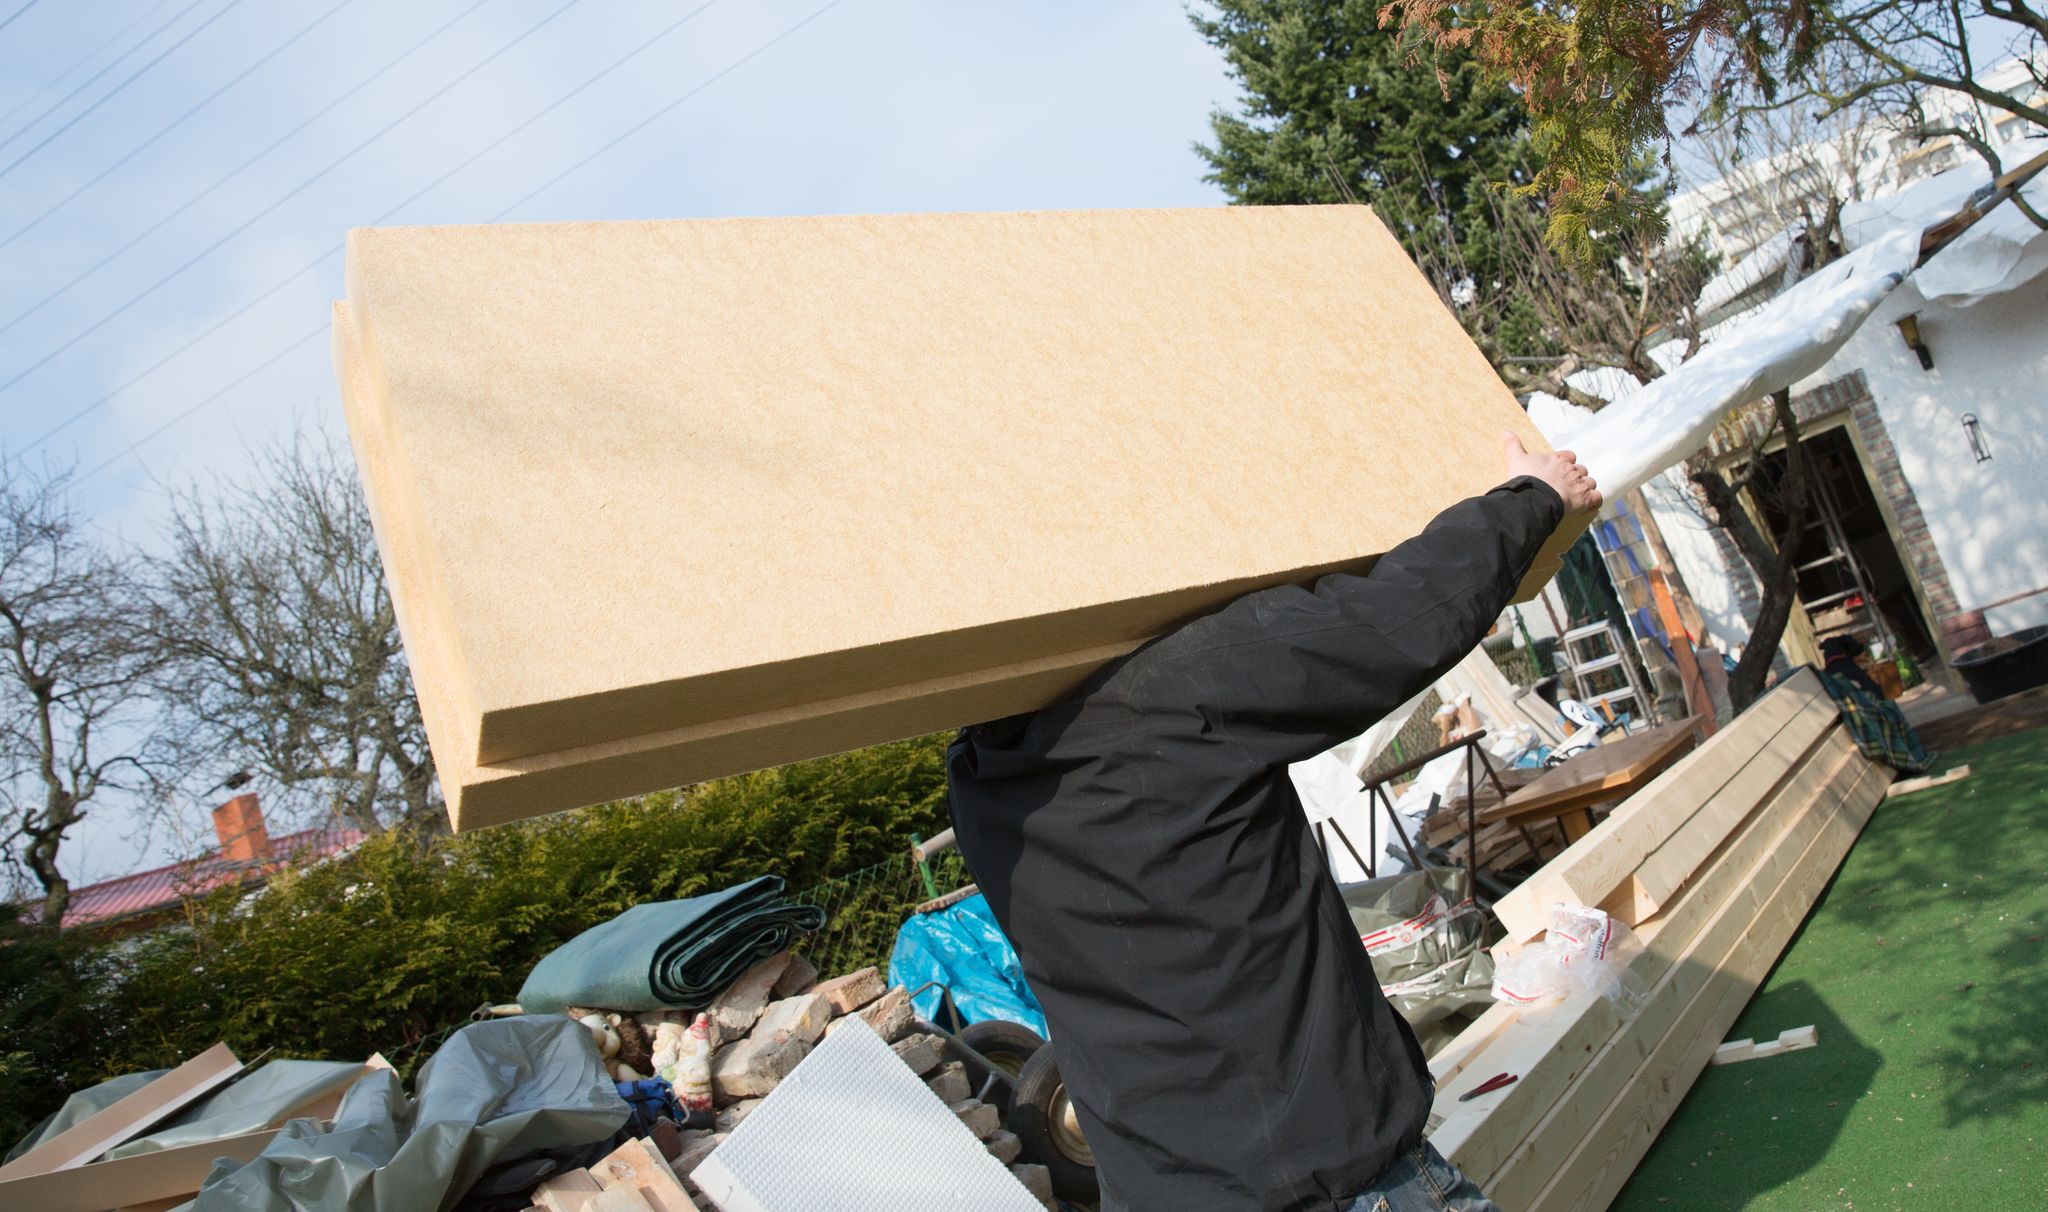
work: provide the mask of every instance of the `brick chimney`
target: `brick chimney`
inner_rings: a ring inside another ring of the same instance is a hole
[[[233,862],[267,865],[273,861],[272,848],[256,793],[244,793],[213,809],[213,818],[223,859]]]

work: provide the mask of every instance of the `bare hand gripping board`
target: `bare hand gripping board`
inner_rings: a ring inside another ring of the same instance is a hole
[[[1349,206],[714,220],[355,230],[348,239],[347,300],[335,307],[335,354],[345,407],[442,784],[457,828],[476,827],[1028,710],[1059,698],[1105,661],[1250,589],[1365,567],[1448,505],[1501,481],[1500,432],[1542,440],[1456,322],[1368,208]],[[1522,588],[1525,597],[1546,581],[1582,519],[1558,534]]]

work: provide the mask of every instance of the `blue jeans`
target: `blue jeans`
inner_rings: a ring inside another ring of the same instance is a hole
[[[1499,1208],[1482,1194],[1478,1187],[1442,1157],[1426,1140],[1409,1154],[1400,1158],[1368,1189],[1357,1194],[1342,1212],[1500,1212]]]

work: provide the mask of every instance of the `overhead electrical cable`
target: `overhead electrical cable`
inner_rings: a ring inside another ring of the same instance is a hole
[[[250,227],[329,174],[432,103],[531,36],[582,0],[569,0],[374,133],[190,257],[175,268],[9,378],[0,383],[2,393],[147,298]]]
[[[846,0],[831,0],[827,4],[791,25],[655,111],[598,150],[542,184],[499,213],[499,217],[521,206],[624,140],[675,109],[688,100],[841,4]],[[263,370],[275,364],[329,329],[329,324],[323,321],[226,386],[196,402],[128,446],[111,458],[95,465],[79,479],[97,474],[215,401]],[[254,307],[296,278],[341,250],[344,245],[336,244],[323,252],[320,256],[184,345],[57,427],[61,429],[86,413],[101,406]],[[371,224],[379,223],[437,186],[455,173],[572,96],[582,91],[625,60],[622,59],[565,95],[488,147],[387,211]],[[681,20],[678,25],[708,8],[719,0],[708,0],[705,4]],[[22,449],[27,450],[39,445],[58,430],[53,430]],[[659,39],[671,31],[665,30],[651,41]]]
[[[180,47],[204,33],[207,27],[226,14],[228,10],[242,4],[242,0],[227,0],[227,4],[225,4],[213,12],[213,16],[201,21],[198,26],[183,32],[185,35],[161,51],[152,59],[139,68],[136,68],[121,80],[121,84],[117,84],[99,96],[90,104],[67,119],[63,119],[63,123],[53,131],[43,136],[43,141],[39,141],[35,147],[31,147],[15,158],[4,168],[0,168],[0,176],[5,176],[20,167],[21,164],[39,152],[43,147],[47,147],[65,131],[69,131],[102,106],[120,94],[123,89],[151,73],[149,68],[155,68]],[[182,16],[194,8],[182,8],[176,16],[172,16],[171,20],[178,20],[178,15]],[[8,143],[12,143],[20,134],[20,130],[12,135],[8,135]],[[43,111],[43,115],[34,120],[38,123],[45,117],[49,117],[49,111]],[[93,75],[91,80],[96,80],[104,75],[104,70]],[[78,90],[72,90],[71,96],[78,96]],[[23,127],[24,132],[36,123],[29,123],[29,127]],[[114,64],[109,63],[109,69]],[[85,83],[90,85],[90,80]],[[169,23],[163,23],[168,27]],[[151,38],[157,35],[150,35]],[[142,43],[135,43],[136,46]]]
[[[311,115],[244,160],[222,176],[85,269],[0,326],[0,335],[5,333],[189,210],[260,160],[360,93],[490,0],[474,0],[468,6]]]
[[[49,79],[45,84],[0,116],[0,125],[4,125],[22,110],[39,100],[61,82],[113,44],[123,38],[136,27],[168,5],[172,0],[159,0],[156,4],[131,19],[127,24]]]
[[[0,31],[4,29],[37,4],[40,0],[28,0],[21,7],[5,18],[0,20]]]
[[[188,4],[68,93],[4,139],[0,139],[0,148],[5,148],[80,94],[198,6],[205,0],[192,0]]]
[[[355,0],[340,0],[332,6],[161,128],[146,138],[93,177],[77,187],[0,242],[0,249],[4,249],[163,138],[249,76],[259,70],[349,5]]]

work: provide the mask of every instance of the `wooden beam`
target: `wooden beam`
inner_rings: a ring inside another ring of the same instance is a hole
[[[1477,1054],[1465,1058],[1460,1070],[1472,1075],[1468,1082],[1441,1078],[1435,1110],[1444,1120],[1431,1137],[1438,1149],[1483,1185],[1486,1177],[1541,1119],[1580,1075],[1596,1050],[1620,1025],[1620,1013],[1602,998],[1573,998],[1561,1004],[1524,1013],[1512,1030],[1501,1031]],[[1644,948],[1630,963],[1631,980],[1652,989],[1684,954],[1721,906],[1738,894],[1758,862],[1789,841],[1818,832],[1815,799],[1855,751],[1840,727],[1807,764],[1711,861],[1693,888],[1637,932]],[[1487,1076],[1502,1071],[1522,1074],[1515,1086],[1473,1103],[1459,1104],[1456,1097]]]
[[[1818,1044],[1817,1027],[1811,1025],[1784,1030],[1776,1039],[1759,1045],[1753,1038],[1728,1041],[1717,1048],[1709,1059],[1710,1065],[1723,1065],[1758,1059],[1764,1059],[1787,1052],[1814,1047]]]
[[[1876,767],[1858,758],[1839,804],[1775,890],[1758,903],[1759,886],[1730,909],[1744,921],[1733,942],[1717,963],[1689,962],[1674,972],[1670,988],[1657,996],[1687,998],[1684,1011],[1646,1052],[1641,1037],[1614,1041],[1605,1063],[1627,1068],[1620,1094],[1607,1102],[1575,1098],[1562,1105],[1539,1139],[1546,1152],[1519,1154],[1521,1168],[1498,1181],[1495,1198],[1507,1212],[1561,1212],[1607,1207],[1686,1093],[1729,1026],[1740,1013],[1835,872],[1881,796],[1882,778]]]
[[[1892,784],[1886,791],[1887,798],[1904,795],[1958,781],[1969,776],[1971,772],[1970,766],[1966,764],[1956,767],[1938,776],[1922,776],[1900,780]]]
[[[1775,688],[1749,710],[1622,804],[1606,820],[1494,905],[1510,940],[1528,941],[1547,929],[1550,904],[1560,900],[1599,906],[1636,871],[1642,861],[1742,772],[1775,737],[1827,694],[1811,671],[1802,671]]]

